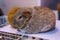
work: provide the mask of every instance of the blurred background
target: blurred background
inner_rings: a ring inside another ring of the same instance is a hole
[[[6,16],[10,10],[11,9],[16,6],[21,7],[27,7],[40,6],[46,6],[53,10],[54,11],[56,15],[56,19],[58,19],[58,15],[57,4],[59,4],[60,2],[60,0],[0,0],[0,7],[3,11],[3,12]]]
[[[41,0],[41,4],[42,6],[46,6],[50,8],[50,9],[57,10],[57,4],[59,4],[60,2],[60,0]]]

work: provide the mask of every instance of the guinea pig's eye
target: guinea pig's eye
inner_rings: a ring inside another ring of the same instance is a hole
[[[21,16],[20,15],[18,19],[21,19],[23,17]]]

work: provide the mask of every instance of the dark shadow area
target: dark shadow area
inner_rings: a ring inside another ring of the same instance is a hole
[[[0,9],[0,16],[3,16],[4,14],[1,8]]]

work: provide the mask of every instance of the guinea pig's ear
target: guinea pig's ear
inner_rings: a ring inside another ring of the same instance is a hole
[[[35,6],[34,9],[39,10],[40,6]]]
[[[32,8],[28,7],[24,7],[23,9],[22,7],[22,12],[28,12],[32,13]]]

